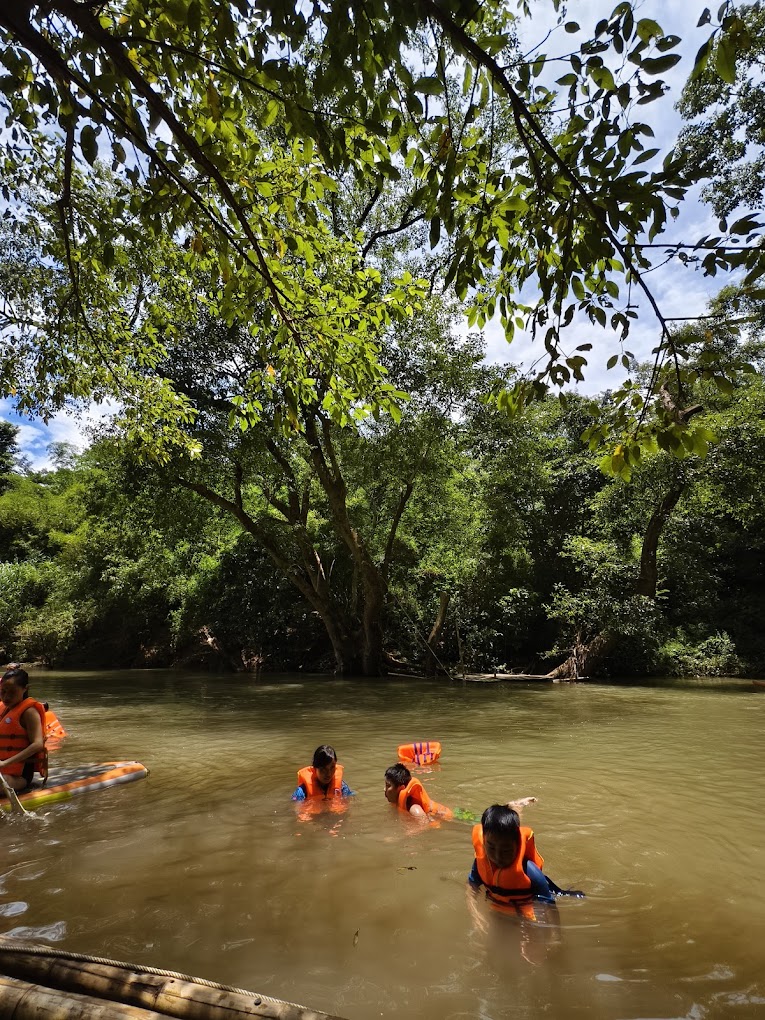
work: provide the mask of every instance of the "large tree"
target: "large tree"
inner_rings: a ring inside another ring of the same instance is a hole
[[[188,264],[176,267],[176,287],[193,290],[200,260],[221,277],[221,313],[231,324],[263,309],[282,367],[298,391],[317,363],[331,362],[352,329],[358,333],[354,357],[363,377],[333,390],[334,417],[346,415],[377,366],[364,323],[383,309],[367,272],[374,245],[358,241],[354,227],[337,239],[356,260],[340,292],[304,271],[326,259],[326,234],[316,227],[315,207],[331,207],[339,170],[367,183],[372,197],[407,174],[406,196],[396,223],[383,227],[377,240],[416,221],[427,223],[430,243],[446,255],[445,280],[470,304],[476,324],[498,314],[509,336],[525,319],[546,347],[540,372],[520,382],[504,403],[517,406],[546,386],[581,378],[588,347],[564,353],[560,336],[577,312],[624,338],[635,314],[621,281],[642,289],[657,320],[656,369],[642,389],[630,384],[619,391],[616,430],[632,427],[631,440],[619,448],[616,464],[633,461],[643,433],[688,431],[688,422],[643,411],[670,377],[680,406],[690,382],[646,277],[648,252],[688,185],[681,161],[671,158],[649,171],[651,128],[634,117],[636,109],[663,96],[662,74],[678,63],[677,40],[625,2],[598,23],[592,36],[569,53],[517,52],[512,10],[501,0],[486,3],[380,0],[308,7],[283,0],[175,0],[171,3],[4,0],[0,5],[4,97],[3,188],[20,228],[58,259],[69,285],[56,295],[49,313],[77,328],[66,357],[42,356],[32,382],[18,386],[17,331],[36,328],[11,308],[0,371],[4,391],[39,409],[52,375],[59,396],[107,392],[151,408],[136,361],[156,359],[157,331],[144,330],[137,345],[131,316],[98,318],[98,292],[115,285],[114,250],[154,237],[188,241]],[[107,205],[89,200],[90,172],[99,157],[111,162],[117,177]],[[26,183],[34,183],[56,217],[42,232],[27,205]],[[278,125],[292,164],[287,187],[269,133]],[[168,398],[162,436],[170,441],[183,416]],[[139,287],[137,272],[124,264],[116,285],[133,292]],[[244,393],[248,418],[257,419],[257,397]],[[727,265],[757,258],[753,250],[726,257]],[[498,158],[511,129],[515,153]],[[754,228],[747,220],[731,229],[746,238]],[[735,28],[723,23],[723,37],[736,47]],[[405,308],[412,297],[399,294],[392,304]],[[550,82],[555,60],[565,73]],[[533,17],[525,2],[518,16]]]
[[[172,458],[166,466],[167,478],[225,511],[260,545],[281,572],[319,616],[330,640],[338,672],[377,675],[383,670],[385,611],[391,567],[396,562],[398,530],[413,492],[440,471],[443,446],[453,428],[452,415],[475,388],[476,366],[483,352],[480,344],[458,340],[453,331],[453,313],[439,300],[431,299],[406,329],[401,325],[387,337],[380,357],[397,387],[406,384],[414,396],[402,412],[371,419],[359,429],[333,422],[322,397],[333,376],[319,376],[319,389],[312,400],[303,400],[290,411],[289,390],[274,373],[267,398],[261,395],[258,423],[232,431],[229,426],[241,413],[240,383],[259,369],[260,346],[241,332],[216,321],[204,321],[169,348],[162,371],[195,410],[189,434],[203,452],[201,457]],[[296,421],[291,435],[285,435],[280,421],[292,412]]]

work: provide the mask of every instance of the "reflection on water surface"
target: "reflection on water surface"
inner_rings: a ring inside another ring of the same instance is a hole
[[[4,819],[4,861],[0,876],[0,930],[70,950],[178,970],[297,1001],[357,1020],[391,1016],[423,1020],[470,1018],[673,1018],[762,1017],[765,1013],[762,947],[765,941],[765,827],[760,786],[765,695],[742,681],[699,681],[648,686],[448,685],[401,681],[362,682],[319,678],[251,678],[134,672],[102,675],[42,674],[33,678],[33,694],[51,701],[71,735],[56,756],[60,764],[136,758],[151,768],[150,779],[50,807],[38,820]],[[490,803],[534,793],[540,802],[525,811],[551,876],[562,886],[586,889],[586,901],[561,900],[558,921],[533,931],[487,914],[486,932],[476,927],[465,899],[465,879],[472,860],[469,824],[454,822],[423,830],[384,801],[382,772],[395,760],[397,744],[420,738],[441,740],[443,758],[423,779],[436,800],[477,813]],[[356,796],[347,812],[304,819],[289,799],[298,769],[324,741],[335,745]]]

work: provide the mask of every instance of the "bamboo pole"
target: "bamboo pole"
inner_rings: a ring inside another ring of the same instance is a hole
[[[165,1020],[162,1014],[133,1006],[99,999],[86,995],[39,986],[14,978],[0,975],[0,1015],[7,1020]]]
[[[248,1017],[264,1020],[341,1020],[296,1004],[277,1000],[251,992],[177,974],[66,953],[21,945],[13,946],[0,942],[0,972],[71,994],[86,994],[103,1000],[152,1011],[151,1016],[172,1017],[181,1020],[243,1020]],[[11,1016],[0,1009],[0,1016]]]

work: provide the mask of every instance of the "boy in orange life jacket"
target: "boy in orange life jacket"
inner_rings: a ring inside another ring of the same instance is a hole
[[[455,813],[449,808],[433,800],[418,779],[413,779],[407,767],[400,762],[386,769],[384,792],[387,801],[419,820],[426,822],[433,819],[452,819]]]
[[[355,795],[343,779],[343,766],[338,763],[335,749],[328,745],[322,745],[314,751],[312,765],[298,770],[298,785],[292,796],[292,801],[300,801],[312,798],[329,799],[335,797],[349,797]]]
[[[542,871],[544,860],[536,849],[533,832],[529,827],[521,826],[518,812],[508,805],[495,804],[485,810],[480,824],[473,827],[474,860],[468,879],[469,886],[476,894],[483,885],[487,897],[492,903],[513,908],[525,915],[526,909],[533,899],[549,903],[556,901],[549,881]]]

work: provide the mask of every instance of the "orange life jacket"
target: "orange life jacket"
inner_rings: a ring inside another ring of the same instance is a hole
[[[21,716],[30,708],[35,708],[40,717],[43,740],[45,740],[45,710],[43,705],[32,698],[27,697],[11,710],[4,705],[0,711],[0,768],[3,760],[13,756],[31,744],[27,732],[21,722]],[[28,759],[15,762],[1,770],[9,775],[22,775],[24,768],[28,761],[32,762],[36,771],[46,780],[48,773],[46,748],[44,748]]]
[[[441,752],[441,746],[440,742],[434,741],[418,741],[410,744],[400,745],[397,750],[398,760],[403,763],[412,763],[418,765],[422,765],[431,764],[439,759]]]
[[[63,740],[67,736],[67,732],[63,727],[56,714],[49,709],[45,709],[45,726],[44,730],[47,749],[53,749],[60,746]]]
[[[328,799],[342,796],[343,766],[338,763],[335,768],[334,777],[330,786],[325,790],[319,783],[315,767],[309,766],[299,770],[297,774],[298,784],[305,787],[307,798],[319,798]]]
[[[478,824],[473,827],[472,838],[478,874],[486,889],[487,897],[494,903],[503,906],[512,906],[524,916],[534,919],[535,915],[531,905],[532,897],[530,892],[531,882],[524,870],[523,865],[525,861],[530,861],[542,869],[544,861],[535,846],[533,830],[524,826],[520,826],[520,846],[515,859],[509,867],[497,868],[489,861],[485,851],[482,825]]]
[[[420,781],[413,777],[408,784],[400,790],[397,803],[398,809],[408,813],[410,805],[410,800],[419,805],[428,816],[448,819],[454,817],[451,809],[431,799]]]

